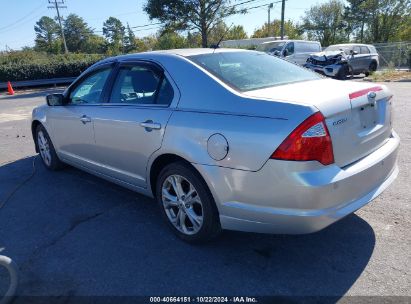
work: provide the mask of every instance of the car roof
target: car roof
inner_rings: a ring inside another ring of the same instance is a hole
[[[253,52],[253,51],[241,49],[229,48],[188,48],[184,49],[175,49],[165,50],[151,51],[121,55],[106,58],[94,64],[92,67],[95,67],[106,63],[118,61],[137,60],[152,59],[157,58],[172,57],[177,56],[186,57],[205,54],[219,53],[236,52]]]
[[[163,50],[143,52],[139,53],[135,53],[113,57],[111,58],[119,58],[117,59],[127,58],[129,59],[134,57],[138,58],[155,55],[155,56],[168,55],[176,55],[185,57],[197,55],[217,53],[236,52],[247,52],[248,50],[241,49],[227,48],[188,48],[184,49],[177,49]]]
[[[292,39],[287,39],[283,40],[275,40],[262,42],[261,44],[267,44],[277,42],[305,42],[319,44],[319,42],[317,41],[302,40]]]
[[[341,44],[329,45],[332,46],[373,46],[368,44],[354,43],[344,43],[346,44]]]
[[[236,52],[256,52],[242,49],[228,48],[188,48],[186,49],[175,49],[165,50],[151,51],[121,55],[107,58],[101,60],[92,65],[88,70],[90,70],[107,63],[122,61],[143,60],[150,60],[155,59],[168,58],[177,56],[182,57],[186,57],[205,54],[221,53]]]

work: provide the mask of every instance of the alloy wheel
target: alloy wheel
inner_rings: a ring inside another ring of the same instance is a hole
[[[47,166],[50,166],[51,164],[51,155],[50,146],[48,141],[46,137],[43,132],[43,131],[40,130],[37,135],[37,141],[40,154],[44,162]]]
[[[169,220],[176,229],[184,234],[191,235],[198,233],[203,225],[203,206],[198,193],[194,186],[185,177],[178,175],[169,175],[164,181],[162,187],[162,203],[166,214]]]

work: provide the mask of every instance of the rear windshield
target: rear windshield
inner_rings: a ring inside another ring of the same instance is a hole
[[[262,52],[223,52],[211,54],[205,54],[190,56],[188,58],[201,66],[217,77],[228,85],[240,91],[246,91],[255,90],[278,85],[311,80],[320,79],[320,77],[314,73],[296,65],[279,58],[263,53]]]
[[[256,50],[258,51],[269,52],[281,51],[286,42],[282,41],[278,42],[275,42],[263,43],[257,46]]]

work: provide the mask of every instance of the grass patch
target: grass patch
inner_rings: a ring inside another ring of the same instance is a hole
[[[369,78],[373,81],[375,82],[400,81],[411,80],[411,71],[407,71],[389,70],[384,70],[382,71],[376,72],[372,74]]]

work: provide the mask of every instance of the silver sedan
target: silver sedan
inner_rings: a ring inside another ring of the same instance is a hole
[[[281,59],[259,52],[224,49],[188,49],[136,54],[109,58],[95,64],[82,74],[64,93],[47,96],[47,104],[34,109],[32,117],[32,131],[36,147],[47,169],[55,170],[69,164],[108,180],[156,199],[166,222],[179,237],[190,242],[205,240],[217,235],[223,229],[269,233],[301,234],[318,231],[367,204],[391,184],[398,174],[397,159],[399,139],[392,127],[392,95],[385,86],[327,79]]]

